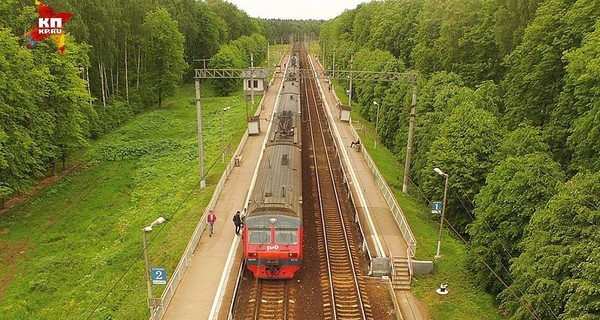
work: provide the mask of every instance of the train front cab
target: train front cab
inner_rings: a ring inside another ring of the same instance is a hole
[[[244,229],[244,256],[247,268],[253,273],[256,278],[266,278],[279,279],[292,278],[296,272],[300,269],[302,262],[302,223],[300,218],[282,215],[262,215],[254,217],[247,217]]]

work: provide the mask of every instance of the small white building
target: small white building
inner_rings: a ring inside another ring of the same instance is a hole
[[[244,95],[252,95],[252,88],[254,91],[254,95],[262,95],[265,90],[265,80],[268,76],[268,71],[265,69],[256,69],[252,70],[250,69],[242,72],[242,76],[244,84]]]

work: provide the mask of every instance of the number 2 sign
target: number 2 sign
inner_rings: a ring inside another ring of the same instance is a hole
[[[167,282],[167,277],[166,268],[158,267],[153,267],[152,266],[151,271],[152,284],[160,284],[165,285]]]

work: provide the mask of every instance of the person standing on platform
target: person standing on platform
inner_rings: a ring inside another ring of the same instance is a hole
[[[233,221],[235,225],[235,229],[236,235],[240,235],[241,226],[242,222],[240,214],[240,211],[237,211],[234,216],[233,219]]]
[[[245,224],[245,220],[247,216],[247,208],[244,208],[243,212],[241,214],[241,225],[244,226]]]
[[[209,230],[210,232],[209,236],[212,237],[214,229],[214,223],[215,223],[217,219],[216,216],[212,210],[210,210],[208,215],[207,217],[207,221],[209,226]]]

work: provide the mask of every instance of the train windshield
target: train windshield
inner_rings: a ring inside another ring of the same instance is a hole
[[[296,229],[276,229],[275,231],[276,243],[279,244],[297,244],[298,242],[298,230]]]
[[[248,242],[251,244],[270,244],[271,242],[271,230],[269,229],[255,230],[250,229],[249,232]]]

